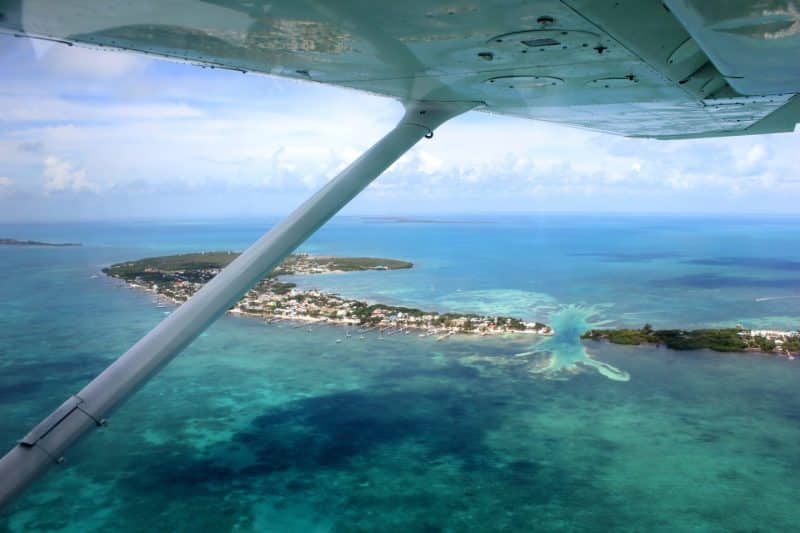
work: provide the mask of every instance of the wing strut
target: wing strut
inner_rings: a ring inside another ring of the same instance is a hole
[[[0,461],[0,507],[17,495],[51,464],[63,462],[62,455],[68,446],[93,427],[103,425],[112,410],[145,383],[296,248],[423,137],[429,137],[434,129],[447,120],[477,106],[474,102],[417,102],[406,106],[406,114],[390,132],[282,221],[258,240],[193,296],[160,323],[79,392],[68,399],[27,434]]]

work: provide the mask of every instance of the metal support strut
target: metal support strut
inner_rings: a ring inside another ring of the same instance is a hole
[[[403,154],[445,121],[476,106],[475,102],[417,102],[407,106],[403,119],[384,137],[282,221],[252,245],[193,296],[160,323],[79,392],[68,399],[27,434],[0,461],[0,507],[17,495],[50,465],[62,462],[64,450],[91,428],[104,424],[110,412],[152,377],[251,288]]]

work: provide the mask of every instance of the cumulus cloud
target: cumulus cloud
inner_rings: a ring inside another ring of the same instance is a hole
[[[34,41],[37,47],[36,54],[39,58],[43,68],[58,76],[84,78],[100,80],[120,78],[129,74],[143,71],[149,60],[140,55],[129,53],[113,53],[76,46],[70,47],[64,45],[38,41]]]
[[[763,160],[766,155],[766,150],[763,144],[756,144],[749,150],[748,150],[745,156],[745,162],[751,165]]]
[[[0,176],[0,190],[10,188],[14,186],[14,181],[7,177]]]
[[[71,191],[95,191],[96,187],[86,178],[86,173],[84,169],[75,167],[72,163],[63,160],[53,155],[45,157],[43,175],[45,179],[44,188],[46,192]]]
[[[103,195],[153,195],[164,197],[189,191],[212,198],[197,208],[217,209],[221,190],[240,201],[250,201],[259,194],[282,199],[271,208],[286,211],[349,164],[389,130],[404,112],[398,102],[325,86],[193,68],[182,64],[159,64],[157,69],[127,62],[131,56],[59,47],[45,52],[42,62],[23,75],[15,63],[0,61],[0,69],[11,74],[0,87],[0,97],[14,104],[4,107],[0,147],[3,174],[16,176],[15,188],[40,195],[62,191]],[[432,140],[425,140],[389,168],[366,192],[364,206],[379,196],[390,210],[412,212],[426,200],[437,208],[524,209],[568,209],[588,197],[593,208],[683,209],[687,195],[705,198],[710,206],[724,208],[729,197],[746,197],[750,206],[785,209],[800,192],[795,158],[800,144],[796,135],[663,142],[643,139],[627,139],[550,124],[473,112],[443,124]],[[132,84],[148,85],[148,90],[120,91]],[[64,79],[79,79],[65,89]],[[83,62],[96,62],[83,72]]]

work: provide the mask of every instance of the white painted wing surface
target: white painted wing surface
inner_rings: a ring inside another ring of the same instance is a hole
[[[791,131],[800,117],[800,17],[795,0],[633,0],[607,1],[587,0],[455,0],[444,2],[429,0],[379,1],[331,0],[0,0],[0,31],[56,40],[72,44],[138,52],[212,67],[275,75],[352,88],[403,100],[481,101],[483,111],[566,124],[630,136],[681,138]]]

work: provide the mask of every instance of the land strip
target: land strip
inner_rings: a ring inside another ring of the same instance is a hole
[[[272,322],[282,320],[309,322],[324,322],[363,329],[374,329],[393,332],[417,330],[422,335],[435,335],[442,339],[457,334],[478,334],[482,335],[525,332],[546,335],[554,333],[549,326],[536,322],[527,322],[513,317],[480,315],[469,313],[444,313],[344,298],[336,294],[315,290],[301,290],[293,283],[281,280],[280,276],[376,270],[381,271],[413,268],[413,263],[394,259],[359,257],[314,256],[306,254],[295,254],[290,256],[253,288],[230,311]],[[131,286],[146,289],[177,303],[185,301],[235,258],[239,254],[232,252],[209,252],[149,258],[116,264],[102,270],[108,275],[123,280]]]
[[[81,246],[81,243],[54,243],[31,240],[19,240],[11,238],[0,238],[0,245],[13,246],[34,246],[57,247],[72,247]]]
[[[796,331],[766,330],[746,329],[740,326],[733,328],[712,328],[692,330],[670,329],[657,331],[648,324],[639,329],[618,328],[614,329],[594,329],[582,334],[582,339],[603,340],[616,344],[629,345],[640,345],[644,344],[661,345],[674,350],[687,350],[708,349],[720,352],[758,352],[768,354],[782,355],[793,358],[800,353],[800,332]]]

